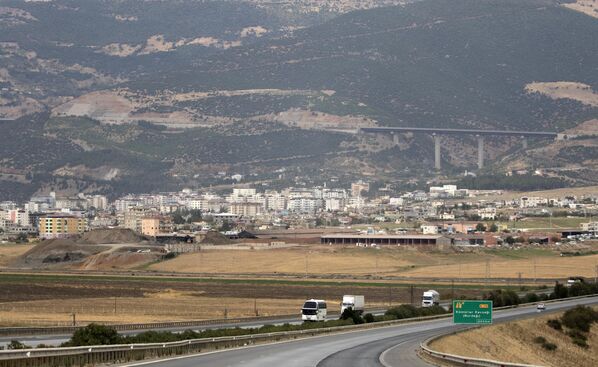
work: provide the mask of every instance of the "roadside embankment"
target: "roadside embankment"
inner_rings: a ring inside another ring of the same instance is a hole
[[[557,330],[547,324],[549,320],[561,319],[563,313],[558,314],[548,314],[537,318],[519,321],[479,328],[441,338],[431,342],[430,347],[438,352],[447,353],[475,358],[495,360],[517,363],[561,367],[583,367],[598,366],[598,324],[594,323],[586,334],[587,340],[587,347],[576,345],[572,336],[579,332],[563,325],[561,330]],[[551,343],[557,348],[552,349]],[[595,306],[594,310],[598,310]]]

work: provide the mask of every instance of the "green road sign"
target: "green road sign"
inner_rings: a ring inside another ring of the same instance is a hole
[[[492,301],[454,300],[453,303],[453,320],[454,324],[492,324],[492,307],[493,309]]]

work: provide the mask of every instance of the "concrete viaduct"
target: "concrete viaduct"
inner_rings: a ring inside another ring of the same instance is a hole
[[[486,136],[516,136],[521,138],[524,149],[527,148],[527,138],[549,138],[558,139],[562,138],[561,134],[554,132],[511,131],[509,130],[493,130],[471,129],[430,128],[411,127],[365,127],[359,129],[358,133],[392,134],[395,142],[398,144],[399,134],[408,132],[415,133],[423,133],[432,135],[434,139],[435,157],[435,169],[441,170],[441,148],[440,135],[476,135],[478,144],[478,168],[481,169],[484,167],[484,141]]]

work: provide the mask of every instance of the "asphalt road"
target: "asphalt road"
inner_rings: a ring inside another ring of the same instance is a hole
[[[315,337],[271,344],[261,345],[168,359],[130,364],[126,366],[175,367],[197,367],[201,366],[220,367],[238,366],[249,367],[277,366],[294,367],[305,367],[309,366],[326,367],[371,366],[398,366],[417,367],[429,365],[418,358],[415,353],[420,343],[429,337],[464,328],[464,326],[455,326],[449,318],[431,321],[415,323]],[[539,314],[534,306],[530,306],[494,312],[494,323],[537,316]],[[598,304],[598,297],[573,300],[547,304],[547,312],[558,312],[579,304],[590,305]]]

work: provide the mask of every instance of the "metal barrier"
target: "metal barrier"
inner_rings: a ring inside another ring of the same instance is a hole
[[[420,345],[421,352],[435,361],[442,363],[450,362],[451,365],[466,366],[493,367],[543,367],[537,365],[521,364],[485,359],[481,359],[451,354],[443,353],[435,351],[429,347],[429,343],[447,335],[441,335],[428,339]]]

